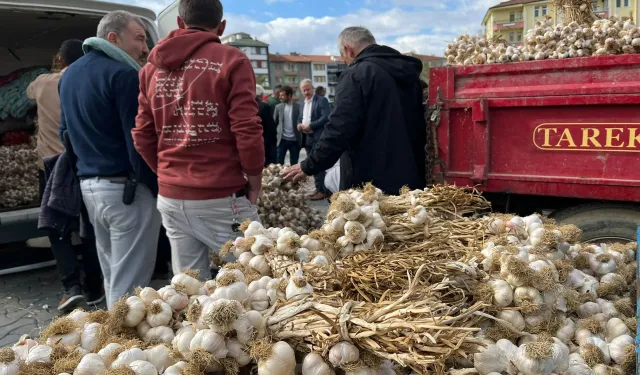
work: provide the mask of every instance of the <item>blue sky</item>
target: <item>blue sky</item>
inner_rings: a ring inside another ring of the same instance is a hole
[[[442,55],[446,44],[457,36],[466,33],[478,33],[481,29],[480,23],[487,9],[501,1],[499,0],[314,0],[222,0],[228,25],[227,32],[246,32],[270,44],[270,51],[283,53],[296,52],[311,54],[337,54],[336,37],[344,27],[358,25],[368,27],[380,43],[389,45],[404,52],[412,51],[423,54]],[[171,0],[115,0],[121,2],[148,7],[158,12],[171,3]]]

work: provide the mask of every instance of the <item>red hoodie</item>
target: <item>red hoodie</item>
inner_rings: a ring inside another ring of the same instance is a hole
[[[238,49],[221,44],[219,38],[212,33],[194,30],[175,30],[159,43],[150,54],[149,63],[140,72],[139,111],[132,134],[136,149],[158,176],[159,194],[167,198],[190,200],[216,199],[228,196],[242,189],[246,183],[244,175],[255,176],[261,173],[264,163],[264,151],[261,120],[258,116],[258,107],[255,97],[255,76],[250,62],[244,53]]]

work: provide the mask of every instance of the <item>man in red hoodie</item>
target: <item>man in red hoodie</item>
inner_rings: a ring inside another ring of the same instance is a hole
[[[236,237],[238,225],[246,219],[259,220],[255,206],[261,187],[261,175],[265,159],[262,131],[255,94],[255,77],[250,61],[241,50],[221,44],[219,39],[227,23],[222,20],[223,8],[219,0],[180,0],[178,23],[179,29],[172,32],[155,47],[149,56],[148,63],[140,72],[139,112],[132,132],[136,149],[158,176],[159,190],[158,207],[172,247],[172,266],[175,274],[186,268],[200,270],[201,279],[210,277],[209,248],[218,251],[225,242]]]

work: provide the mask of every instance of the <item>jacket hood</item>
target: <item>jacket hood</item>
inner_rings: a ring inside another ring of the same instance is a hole
[[[418,59],[414,57],[404,55],[394,49],[387,46],[376,45],[374,44],[364,49],[356,58],[353,63],[354,65],[361,61],[369,61],[378,64],[383,68],[393,77],[398,81],[403,82],[414,82],[418,79],[423,68],[422,62]]]
[[[211,42],[220,43],[219,37],[212,33],[198,30],[180,29],[172,31],[166,38],[161,40],[155,48],[151,52],[148,59],[150,63],[159,68],[171,71],[179,69],[184,63],[188,59],[203,45]]]

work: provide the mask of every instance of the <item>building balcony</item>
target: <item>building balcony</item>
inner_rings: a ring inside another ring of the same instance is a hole
[[[340,69],[336,68],[328,68],[327,71],[327,73],[331,74],[332,73],[334,74],[340,72]]]
[[[524,28],[524,20],[517,20],[513,21],[509,20],[495,20],[493,26],[493,30],[496,31],[510,29],[520,29]]]
[[[594,13],[602,18],[607,18],[609,17],[609,13],[608,9],[604,8],[596,8],[592,11],[594,11]]]

